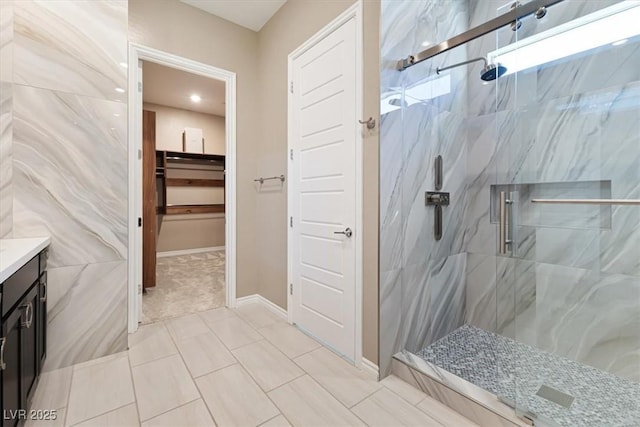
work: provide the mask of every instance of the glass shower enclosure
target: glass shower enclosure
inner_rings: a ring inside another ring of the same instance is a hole
[[[499,1],[430,0],[401,2],[389,0],[382,3],[381,26],[382,73],[380,174],[380,367],[383,376],[402,365],[428,376],[493,411],[510,408],[518,420],[537,425],[632,426],[640,419],[640,2],[585,0],[503,2]],[[519,17],[498,28],[486,31],[508,13]],[[488,392],[498,404],[485,399]]]

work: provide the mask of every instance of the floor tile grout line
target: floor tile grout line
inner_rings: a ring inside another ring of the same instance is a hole
[[[221,367],[215,369],[202,374],[197,376],[194,376],[189,372],[193,380],[196,380],[218,371],[225,369],[237,364],[241,364],[234,358],[235,362],[232,363],[228,365]]]
[[[259,424],[257,427],[260,427],[280,416],[281,416],[286,419],[286,417],[282,413],[278,407],[276,405],[276,409],[277,407],[279,411],[279,414],[275,415],[274,417],[270,418],[267,420]],[[289,424],[291,424],[290,422]],[[287,420],[288,422],[288,419]]]
[[[131,365],[132,369],[140,367],[145,365],[172,357],[178,354],[179,354],[179,349],[176,349],[176,352],[172,354],[159,357],[157,359],[149,360],[139,364],[135,365]]]
[[[349,407],[345,404],[333,393],[309,372],[302,366],[294,360],[295,363],[308,375],[322,387],[326,391],[334,398],[340,402],[345,408],[349,410],[369,397],[381,389],[383,386],[379,381],[375,381],[375,382],[379,387],[375,390],[359,401],[355,404]],[[342,363],[349,363],[345,361],[341,359]],[[374,381],[366,379],[366,381]],[[327,347],[321,346],[325,349]],[[326,349],[330,352],[332,350]],[[313,351],[318,350],[317,348]],[[353,365],[348,365],[351,366]]]
[[[203,400],[201,396],[200,398],[196,398],[180,405],[176,407],[171,408],[163,412],[153,416],[144,420],[139,421],[140,425],[151,420],[161,416],[187,405],[197,401],[198,400]]]
[[[188,368],[185,360],[181,353],[180,353],[178,345],[175,338],[169,333],[170,337],[172,340],[175,346],[178,350],[178,354],[191,378],[190,378],[198,393],[198,394],[204,403],[206,408],[215,424],[218,425],[216,421],[212,411],[204,398],[200,389],[195,379],[191,374],[190,370]],[[198,316],[205,325],[208,329],[208,326],[200,316]]]
[[[133,367],[131,364],[130,357],[129,359],[129,354],[127,354],[127,359],[128,363],[131,382],[134,394],[134,401],[136,408],[136,413],[138,421],[138,425],[142,425],[141,415],[138,403],[135,383],[133,373]],[[129,351],[126,352],[129,353]]]
[[[356,403],[349,407],[347,408],[350,409],[350,410],[364,401],[371,397],[375,394],[379,392],[383,387],[379,387],[381,388],[378,388],[372,392],[368,394],[368,395],[361,399]]]
[[[136,404],[136,415],[138,415],[137,410],[137,404],[135,400],[132,402],[130,402],[102,413],[96,415],[78,422],[72,425],[69,425],[69,427],[74,427],[87,422],[103,416],[115,411],[117,411],[133,404]],[[65,421],[65,426],[67,425]]]
[[[63,426],[66,426],[69,413],[71,391],[73,386],[73,382],[75,371],[75,369],[72,365],[71,370],[71,376],[69,384],[69,389],[67,395],[67,397],[66,408],[63,422]]]

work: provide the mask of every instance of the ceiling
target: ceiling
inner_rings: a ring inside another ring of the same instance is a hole
[[[257,32],[261,29],[264,25],[279,9],[288,0],[185,0],[180,0],[181,2],[200,9],[229,21]]]
[[[156,64],[144,60],[143,67],[143,101],[166,106],[221,116],[225,116],[225,82],[213,79]],[[202,99],[198,104],[190,100],[191,94],[198,94]]]

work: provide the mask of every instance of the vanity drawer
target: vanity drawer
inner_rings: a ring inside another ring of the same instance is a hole
[[[18,301],[31,287],[39,278],[39,256],[37,255],[11,276],[3,283],[2,308],[2,316],[4,317],[9,311]]]

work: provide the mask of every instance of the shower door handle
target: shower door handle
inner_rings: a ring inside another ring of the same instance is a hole
[[[510,225],[510,220],[512,200],[507,199],[507,194],[505,191],[501,191],[499,195],[499,255],[507,255],[507,248],[511,246],[512,242],[509,231]]]

